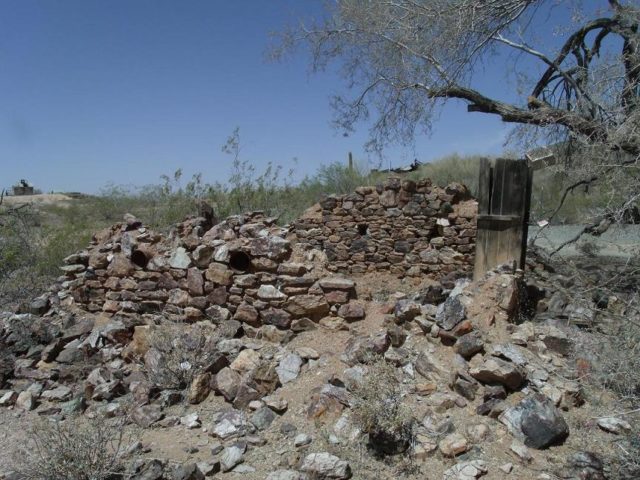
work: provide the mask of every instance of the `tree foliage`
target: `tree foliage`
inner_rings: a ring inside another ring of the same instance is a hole
[[[449,99],[464,101],[469,112],[479,112],[499,116],[503,121],[527,127],[519,133],[544,135],[544,143],[561,145],[556,154],[571,154],[563,165],[565,171],[573,171],[568,180],[576,180],[576,171],[583,188],[597,181],[611,184],[611,205],[606,206],[604,215],[621,214],[638,201],[640,138],[639,80],[640,76],[640,10],[634,1],[608,0],[595,9],[593,2],[545,0],[338,0],[328,4],[326,17],[292,29],[283,34],[274,52],[278,56],[302,44],[310,49],[313,70],[320,70],[337,60],[349,87],[349,96],[338,96],[333,100],[337,125],[349,132],[362,120],[372,121],[370,147],[381,148],[390,142],[409,141],[430,127],[439,106]],[[518,62],[521,85],[499,98],[482,89],[479,73],[495,54]],[[541,41],[540,26],[558,20],[557,33],[550,42]],[[540,144],[540,137],[533,136],[529,145]]]

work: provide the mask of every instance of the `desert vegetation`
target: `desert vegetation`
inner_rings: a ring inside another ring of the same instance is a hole
[[[79,417],[70,417],[63,422],[50,419],[43,419],[34,423],[28,430],[25,444],[15,452],[11,461],[17,475],[26,480],[62,479],[89,480],[123,479],[127,478],[124,458],[131,436],[124,432],[125,424],[121,419],[110,421],[101,417],[90,419]]]
[[[291,182],[294,172],[285,172],[281,166],[271,165],[259,173],[249,160],[240,157],[239,131],[235,130],[223,150],[232,156],[232,168],[227,182],[211,184],[204,182],[200,173],[185,179],[181,169],[162,177],[158,183],[137,188],[114,185],[105,186],[97,195],[84,195],[66,202],[43,205],[25,205],[18,209],[0,203],[0,297],[7,299],[25,299],[33,296],[58,275],[63,258],[87,245],[92,234],[122,219],[124,213],[132,213],[152,227],[165,231],[188,215],[197,215],[197,200],[205,200],[214,206],[216,216],[220,218],[255,210],[262,210],[268,215],[278,217],[280,224],[285,224],[299,216],[303,211],[326,195],[351,193],[358,186],[379,184],[389,175],[383,171],[373,172],[361,164],[351,168],[339,162],[321,166],[316,172],[297,183]],[[420,166],[417,170],[403,175],[408,179],[430,178],[436,185],[446,185],[452,182],[463,183],[476,195],[480,155],[461,156],[454,154]],[[548,218],[556,209],[558,199],[573,179],[562,168],[551,168],[535,173],[532,208],[532,221]],[[609,202],[608,191],[595,186],[590,189],[574,189],[552,219],[555,224],[584,223]]]

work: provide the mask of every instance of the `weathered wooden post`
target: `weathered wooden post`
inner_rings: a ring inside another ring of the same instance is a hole
[[[501,264],[508,264],[518,268],[523,268],[525,262],[531,194],[532,170],[527,160],[499,159],[490,160],[485,158],[480,160],[476,249],[474,278],[478,279],[487,271]]]

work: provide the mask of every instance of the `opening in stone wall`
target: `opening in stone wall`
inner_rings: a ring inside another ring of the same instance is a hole
[[[233,269],[239,271],[245,272],[249,269],[251,261],[250,257],[246,253],[239,251],[230,252],[229,261],[229,266]]]
[[[132,263],[142,268],[146,268],[147,265],[149,260],[147,257],[147,255],[143,252],[139,250],[134,250],[131,254],[131,259]]]
[[[365,235],[368,235],[368,224],[359,224],[357,225],[358,233],[363,236]]]

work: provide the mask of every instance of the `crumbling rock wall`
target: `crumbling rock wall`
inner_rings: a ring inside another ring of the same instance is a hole
[[[126,222],[96,234],[89,249],[65,258],[64,276],[61,280],[53,301],[68,305],[76,304],[89,311],[117,315],[155,314],[161,313],[170,319],[193,321],[208,318],[217,323],[233,318],[251,327],[259,328],[263,325],[273,325],[280,329],[289,329],[293,324],[318,319],[336,313],[355,296],[354,281],[342,278],[321,278],[301,263],[291,262],[292,244],[285,237],[287,230],[275,225],[275,219],[265,217],[260,211],[249,214],[230,217],[209,229],[205,218],[199,217],[180,223],[167,238],[146,228],[132,216],[127,217]],[[344,312],[353,313],[348,307]]]
[[[418,276],[426,274],[438,279],[452,272],[469,273],[473,267],[475,247],[477,204],[471,197],[466,187],[460,184],[453,183],[444,188],[433,186],[428,178],[417,182],[392,177],[376,187],[358,187],[354,193],[340,196],[328,196],[293,223],[292,232],[297,242],[324,251],[329,259],[328,270],[355,274],[378,271],[388,271],[399,275]]]
[[[191,218],[177,225],[167,237],[144,227],[133,215],[126,216],[125,221],[95,235],[91,247],[65,259],[64,274],[52,299],[36,301],[37,313],[45,313],[49,301],[80,305],[85,310],[113,315],[161,314],[177,320],[195,321],[208,318],[218,323],[232,318],[254,328],[271,325],[284,330],[299,327],[300,319],[318,321],[327,316],[339,316],[347,320],[359,319],[361,307],[349,303],[355,296],[354,281],[342,278],[326,278],[326,271],[355,274],[373,271],[389,271],[395,274],[414,276],[428,275],[438,280],[465,275],[472,269],[477,205],[465,187],[455,183],[443,188],[432,186],[430,180],[414,181],[391,178],[376,187],[359,187],[353,194],[327,197],[288,228],[276,226],[275,219],[258,212],[232,216],[214,226],[208,217]],[[328,262],[320,268],[294,261],[292,254],[295,245],[301,250],[315,248],[325,251]]]

